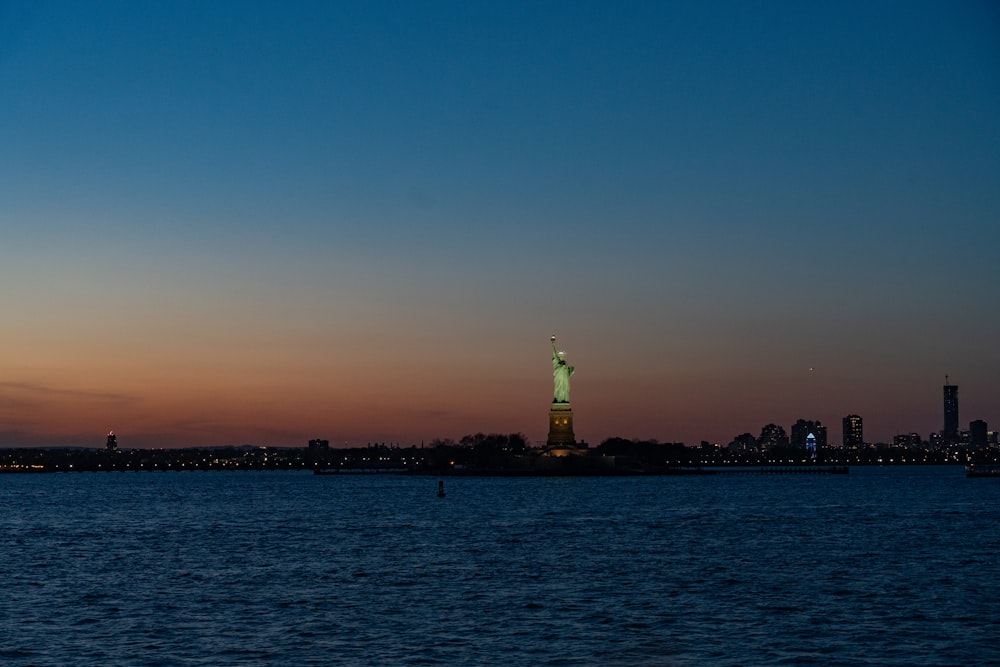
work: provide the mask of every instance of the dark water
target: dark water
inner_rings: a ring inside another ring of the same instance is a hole
[[[54,474],[0,476],[0,663],[14,665],[329,665],[334,664],[569,665],[1000,665],[1000,479],[965,479],[960,468],[854,468],[849,476],[794,475],[584,479],[448,478],[445,499],[436,498],[437,478],[381,476],[326,476],[275,472]]]

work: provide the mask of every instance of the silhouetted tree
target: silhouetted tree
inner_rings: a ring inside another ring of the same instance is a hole
[[[595,450],[600,455],[630,458],[646,466],[660,467],[674,465],[688,465],[697,461],[697,452],[690,450],[681,443],[659,443],[655,440],[638,441],[615,437],[604,440]]]

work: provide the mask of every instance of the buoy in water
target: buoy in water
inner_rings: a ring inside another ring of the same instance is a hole
[[[443,481],[444,480],[440,481],[439,480],[437,497],[442,498],[440,497],[445,497],[444,485]]]

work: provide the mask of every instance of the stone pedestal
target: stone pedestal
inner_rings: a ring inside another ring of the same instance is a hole
[[[550,408],[549,419],[550,424],[547,441],[547,447],[575,447],[576,443],[573,428],[573,412],[569,403],[553,403]]]

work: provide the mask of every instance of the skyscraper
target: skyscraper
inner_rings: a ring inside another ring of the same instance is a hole
[[[852,414],[843,418],[842,423],[842,446],[846,448],[860,448],[863,444],[863,423],[862,418],[858,415]]]
[[[988,424],[983,420],[976,420],[969,423],[969,444],[974,447],[985,447],[988,443]]]
[[[954,385],[948,384],[948,376],[946,376],[946,383],[943,387],[943,398],[944,420],[942,435],[945,441],[953,442],[958,440],[959,417],[958,410],[958,386]]]

